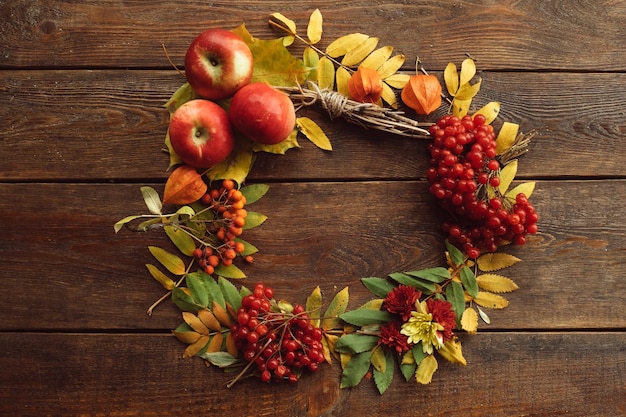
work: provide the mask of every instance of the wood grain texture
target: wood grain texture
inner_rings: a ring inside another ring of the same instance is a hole
[[[310,14],[316,7],[325,12],[324,39],[331,40],[348,33],[361,32],[380,37],[382,43],[393,46],[407,57],[407,63],[413,63],[418,55],[430,70],[442,70],[449,61],[459,61],[465,51],[479,59],[483,69],[579,70],[622,71],[626,60],[626,52],[620,47],[626,35],[626,14],[620,2],[583,0],[569,1],[566,5],[553,1],[503,1],[495,2],[478,0],[458,2],[418,1],[356,1],[340,4],[334,1],[264,2],[258,1],[186,2],[152,1],[148,3],[129,3],[119,0],[94,1],[8,0],[1,3],[0,15],[5,16],[0,25],[0,67],[10,68],[29,67],[83,67],[100,68],[123,67],[169,67],[160,44],[165,44],[175,63],[181,64],[187,47],[195,35],[208,27],[234,28],[243,23],[260,38],[273,36],[266,21],[270,13],[281,12],[297,22],[304,32]]]
[[[0,333],[0,386],[12,386],[10,391],[0,389],[0,412],[4,415],[37,416],[43,415],[196,416],[227,413],[234,416],[296,416],[395,415],[413,415],[417,409],[423,416],[561,416],[598,417],[623,415],[626,410],[624,401],[626,378],[626,333],[484,333],[462,339],[469,364],[465,367],[442,362],[431,384],[423,386],[397,379],[383,397],[378,394],[372,381],[365,380],[352,390],[339,390],[339,366],[327,367],[296,385],[261,384],[254,380],[244,381],[227,391],[224,386],[232,377],[218,369],[206,368],[199,359],[182,359],[182,344],[170,335],[148,334],[78,334]],[[29,352],[26,360],[22,352]]]
[[[0,108],[0,140],[4,152],[14,157],[1,162],[0,179],[7,181],[58,180],[125,180],[166,179],[168,156],[160,152],[167,129],[168,114],[163,105],[184,79],[174,71],[80,71],[0,71],[0,92],[11,104]],[[538,134],[520,163],[519,174],[521,178],[585,176],[624,177],[623,162],[626,158],[626,144],[623,138],[626,127],[622,101],[626,74],[512,73],[483,73],[484,85],[475,103],[476,109],[492,100],[502,102],[502,112],[497,124],[504,120],[520,124],[522,131],[536,130]],[[317,149],[300,135],[301,149],[289,150],[285,156],[261,154],[250,177],[254,180],[319,179],[423,178],[428,163],[424,140],[407,139],[355,127],[341,121],[330,121],[326,114],[312,109],[305,113],[319,122],[331,139],[335,152],[329,153]],[[23,160],[29,160],[28,170],[24,169]]]

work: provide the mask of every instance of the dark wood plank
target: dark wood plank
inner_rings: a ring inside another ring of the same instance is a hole
[[[280,12],[297,21],[303,33],[312,9],[320,8],[326,17],[323,47],[339,36],[354,32],[362,32],[381,38],[381,43],[392,45],[407,56],[407,63],[414,63],[418,54],[431,70],[442,70],[450,60],[458,61],[466,51],[478,58],[485,69],[549,69],[611,71],[623,71],[626,54],[620,46],[626,34],[626,11],[620,1],[570,1],[566,5],[538,0],[521,2],[512,1],[494,2],[479,0],[452,3],[431,1],[406,2],[396,1],[373,5],[369,2],[355,2],[339,5],[335,2],[304,1],[287,3],[273,3],[258,1],[208,3],[156,1],[130,4],[119,0],[95,1],[70,1],[44,0],[35,3],[12,0],[0,4],[0,15],[5,16],[0,25],[0,67],[8,68],[31,67],[169,67],[160,44],[166,44],[175,63],[181,64],[187,47],[195,35],[208,27],[234,28],[244,22],[258,38],[274,36],[267,24],[269,13]]]
[[[0,93],[9,100],[0,108],[1,153],[13,156],[2,161],[0,180],[8,181],[105,180],[123,180],[165,179],[168,157],[161,152],[169,115],[162,105],[184,80],[176,71],[0,71]],[[531,145],[529,154],[522,158],[519,170],[520,177],[565,177],[577,176],[624,177],[623,162],[626,158],[626,144],[623,140],[624,122],[622,87],[626,82],[625,74],[500,73],[483,73],[483,87],[476,108],[490,101],[501,101],[503,115],[498,119],[519,123],[523,131],[536,130],[540,133]],[[261,154],[250,177],[255,180],[314,179],[351,179],[392,178],[409,179],[423,177],[428,163],[424,141],[400,138],[348,125],[341,121],[331,122],[325,114],[311,110],[306,114],[319,122],[330,137],[335,150],[331,153],[318,150],[304,138],[300,138],[302,148],[289,151],[283,156]]]
[[[1,329],[21,330],[36,329],[172,329],[181,322],[180,315],[168,301],[151,319],[144,314],[147,308],[164,291],[147,273],[143,265],[153,261],[145,246],[155,245],[173,249],[161,232],[143,234],[123,231],[115,236],[112,225],[126,215],[146,213],[138,185],[68,184],[1,184],[0,189],[0,252],[3,256],[1,297],[11,302],[0,303]],[[334,291],[350,285],[354,308],[368,299],[369,295],[359,282],[359,278],[440,265],[443,254],[442,236],[437,232],[438,216],[424,182],[386,182],[326,183],[273,183],[268,195],[249,208],[270,216],[265,225],[246,232],[246,238],[262,250],[254,264],[244,268],[250,277],[244,283],[249,286],[260,280],[271,284],[280,297],[302,303],[317,284],[321,285],[328,302]],[[605,196],[623,196],[626,192],[626,181],[540,181],[532,199],[540,214],[540,234],[529,239],[528,245],[505,250],[523,259],[522,263],[501,272],[516,280],[521,289],[507,296],[512,303],[506,310],[490,312],[493,329],[560,329],[625,328],[626,318],[614,310],[622,303],[626,290],[622,262],[626,236],[622,215]]]
[[[364,381],[354,389],[339,390],[339,365],[323,365],[317,374],[307,375],[296,385],[263,384],[256,381],[245,381],[230,389],[224,387],[231,377],[217,369],[207,369],[199,359],[181,359],[182,345],[170,335],[138,334],[133,335],[6,333],[0,334],[0,386],[0,413],[4,415],[37,416],[42,415],[159,415],[163,416],[198,415],[277,415],[302,416],[389,415],[390,407],[394,415],[413,415],[417,412],[431,416],[553,416],[562,415],[586,417],[624,415],[626,390],[626,333],[486,333],[462,339],[469,365],[462,367],[441,361],[432,383],[425,386],[402,382],[399,375],[384,396],[378,395],[372,381]]]

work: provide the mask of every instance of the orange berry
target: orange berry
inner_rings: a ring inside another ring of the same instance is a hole
[[[247,213],[248,214],[246,209],[239,209],[235,211],[237,216],[245,219],[247,217]]]
[[[233,225],[235,225],[237,227],[243,228],[244,225],[245,227],[245,218],[244,218],[237,216],[233,218]]]
[[[250,255],[249,255],[244,258],[245,260],[248,264],[252,264],[254,260],[254,258]]]
[[[235,248],[234,248],[236,252],[240,254],[244,252],[245,248],[245,245],[241,242],[236,242],[235,244]]]
[[[227,179],[225,180],[223,180],[222,185],[223,188],[227,190],[232,190],[235,186],[235,184],[233,180]]]
[[[243,209],[245,205],[245,203],[244,199],[242,199],[238,201],[232,203],[231,207],[236,210]]]
[[[212,255],[208,257],[207,261],[209,265],[213,267],[217,267],[219,264],[219,257],[215,255]]]
[[[208,265],[204,268],[204,272],[209,275],[212,275],[214,272],[214,267],[210,265]]]
[[[232,265],[233,261],[232,259],[224,259],[223,258],[222,263],[224,266],[228,266]]]

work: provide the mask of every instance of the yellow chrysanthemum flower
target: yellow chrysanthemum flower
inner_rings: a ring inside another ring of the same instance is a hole
[[[443,338],[441,332],[445,329],[442,325],[433,321],[433,315],[427,311],[426,302],[416,303],[417,311],[411,312],[411,317],[402,325],[400,333],[404,335],[408,336],[408,343],[417,344],[421,341],[423,352],[427,354],[432,354],[434,350],[443,347]]]

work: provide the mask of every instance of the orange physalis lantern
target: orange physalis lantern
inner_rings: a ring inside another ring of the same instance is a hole
[[[419,114],[430,114],[440,106],[442,101],[441,92],[442,94],[442,88],[436,76],[422,74],[418,74],[410,77],[409,81],[403,89],[401,95],[402,101],[409,107],[413,109]]]
[[[173,204],[182,205],[192,203],[198,200],[206,193],[208,186],[203,180],[201,175],[192,167],[188,165],[181,165],[171,173],[165,185],[163,201],[164,204]]]
[[[383,88],[383,83],[382,78],[376,70],[365,67],[360,67],[351,77],[348,82],[348,93],[353,100],[366,103],[378,103],[381,99]]]

